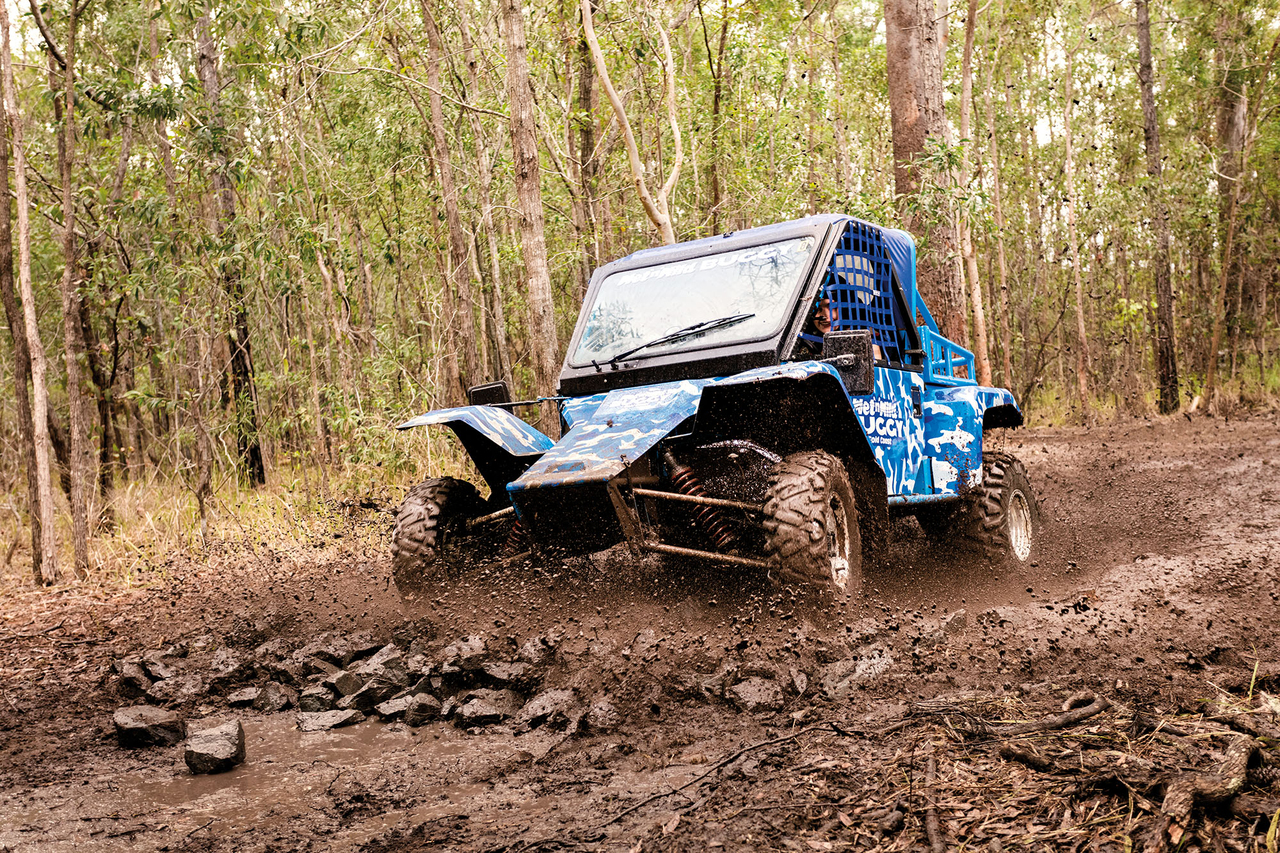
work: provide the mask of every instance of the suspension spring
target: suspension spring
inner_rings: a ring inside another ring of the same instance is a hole
[[[697,522],[720,550],[727,550],[736,544],[737,536],[718,507],[706,505],[697,505],[693,512]],[[687,496],[700,497],[708,497],[700,479],[691,467],[680,464],[670,449],[664,449],[663,457],[669,468],[671,485],[679,492]]]
[[[509,555],[518,553],[526,549],[527,545],[527,531],[521,520],[517,517],[513,522],[504,546],[504,552]]]

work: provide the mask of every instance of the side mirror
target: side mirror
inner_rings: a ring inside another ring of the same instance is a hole
[[[471,405],[498,406],[512,402],[509,389],[504,379],[497,381],[473,386],[468,389],[468,400]]]
[[[829,331],[823,338],[822,361],[833,365],[841,375],[848,393],[853,396],[862,396],[874,392],[874,379],[873,342],[871,329]]]

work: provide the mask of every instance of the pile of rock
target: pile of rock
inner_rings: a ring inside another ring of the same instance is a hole
[[[186,741],[183,752],[184,760],[192,773],[201,774],[224,772],[242,763],[246,756],[244,731],[240,720],[235,720],[203,730],[189,731],[185,722],[178,714],[170,710],[149,705],[139,705],[118,709],[112,717],[118,742],[123,747],[133,749],[155,746],[170,747]]]

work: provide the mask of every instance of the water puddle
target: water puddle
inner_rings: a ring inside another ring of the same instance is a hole
[[[200,776],[190,774],[182,764],[149,774],[122,774],[111,779],[114,798],[123,799],[128,811],[137,813],[176,812],[196,826],[213,821],[219,835],[252,830],[257,834],[283,829],[303,814],[312,819],[318,811],[332,815],[335,828],[346,827],[338,847],[351,848],[407,820],[414,824],[472,810],[474,798],[488,786],[453,783],[464,760],[478,750],[472,739],[443,724],[416,729],[373,722],[323,732],[305,733],[297,730],[292,713],[244,721],[247,761],[228,773]],[[399,808],[399,803],[372,799],[360,803],[361,787],[392,766],[438,767],[437,786],[429,776],[420,776],[409,798],[412,808]],[[335,806],[335,800],[355,792],[355,801]]]

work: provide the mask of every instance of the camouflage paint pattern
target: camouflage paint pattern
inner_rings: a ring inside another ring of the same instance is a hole
[[[486,406],[466,406],[432,411],[418,416],[397,426],[401,430],[427,425],[441,425],[450,426],[454,423],[464,423],[510,454],[518,456],[544,453],[554,447],[554,441],[505,409]]]
[[[696,412],[702,389],[710,380],[688,380],[678,382],[609,391],[588,415],[589,405],[569,407],[575,419],[569,431],[532,466],[507,487],[514,500],[519,492],[532,489],[577,485],[605,481],[619,473],[668,435],[681,422]]]

